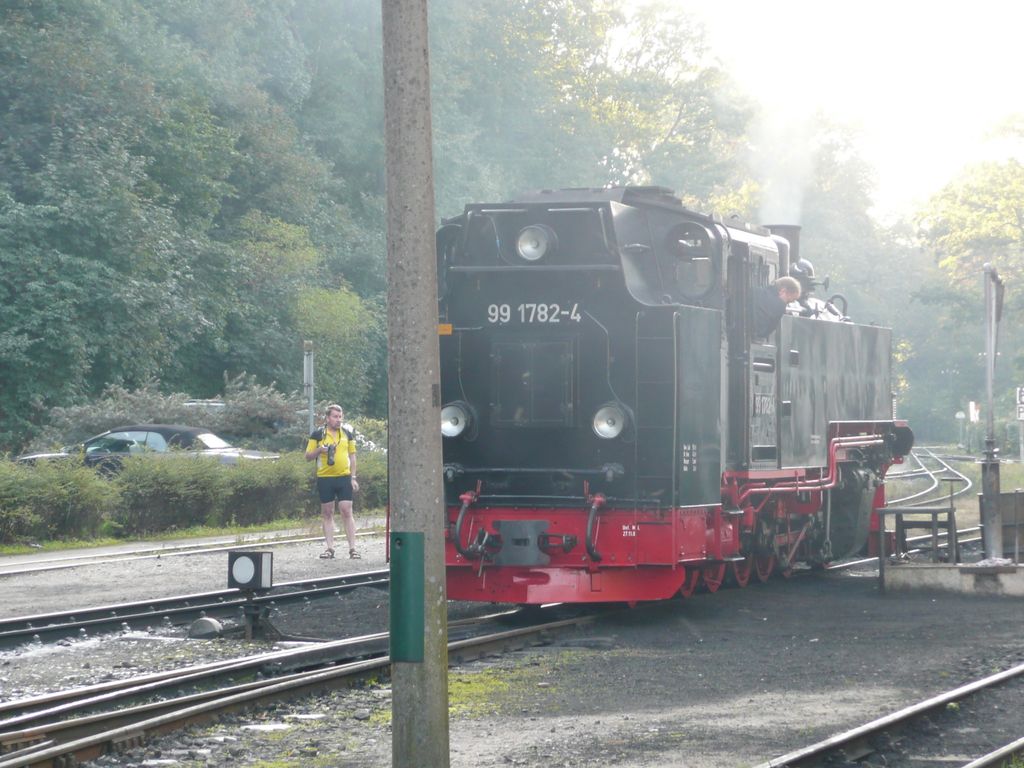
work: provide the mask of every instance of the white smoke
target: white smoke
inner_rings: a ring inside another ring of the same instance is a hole
[[[752,145],[751,167],[761,187],[761,205],[758,221],[768,224],[800,224],[804,198],[811,184],[814,167],[815,143],[811,116],[795,113],[787,103],[764,106],[751,129]]]

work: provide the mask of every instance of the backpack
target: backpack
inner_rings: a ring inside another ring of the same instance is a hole
[[[314,440],[318,443],[322,442],[326,436],[326,426],[322,426],[314,430],[310,435],[310,439]],[[345,434],[347,441],[352,441],[354,437],[354,429],[352,429],[350,425],[341,425],[341,431]]]

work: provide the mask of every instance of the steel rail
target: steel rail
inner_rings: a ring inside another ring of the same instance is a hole
[[[909,495],[888,500],[888,505],[904,505],[913,506],[932,503],[949,499],[950,495],[946,493],[935,499],[922,499],[918,501],[911,501],[936,491],[941,482],[947,481],[952,478],[942,478],[938,476],[939,472],[927,469],[917,451],[927,452],[925,458],[937,462],[943,469],[939,471],[952,473],[965,482],[963,486],[952,494],[954,497],[966,494],[973,486],[973,482],[963,473],[956,469],[952,465],[929,448],[919,448],[911,454],[931,480],[931,485],[926,489]],[[911,474],[919,474],[915,472]]]
[[[816,743],[771,759],[754,768],[794,768],[821,764],[827,756],[849,746],[856,745],[868,737],[879,733],[940,707],[1024,674],[1024,663],[1003,671],[958,687],[846,731],[836,734]]]
[[[322,540],[323,536],[296,535],[292,536],[271,537],[262,539],[256,538],[249,540],[226,539],[213,542],[187,544],[175,544],[159,547],[152,546],[115,552],[98,552],[73,555],[57,555],[50,557],[32,556],[32,560],[26,560],[19,563],[0,563],[0,577],[49,571],[94,564],[195,555],[248,548],[274,546],[280,544],[304,543]],[[17,567],[21,565],[30,566],[39,564],[43,567]]]
[[[388,583],[389,570],[384,569],[351,574],[279,583],[273,587],[273,591],[248,598],[242,590],[231,589],[80,609],[64,612],[15,617],[0,621],[0,646],[53,636],[66,637],[86,631],[127,624],[131,626],[147,625],[174,616],[182,620],[189,616],[216,615],[220,616],[229,615],[250,602],[259,605],[293,602],[349,590],[362,586],[380,587]]]
[[[43,733],[37,735],[45,739],[40,745],[21,749],[11,755],[0,755],[0,768],[21,768],[25,766],[54,765],[70,756],[79,761],[94,759],[109,750],[137,745],[148,735],[170,731],[185,724],[204,722],[225,712],[243,708],[268,699],[274,700],[318,690],[343,686],[353,679],[376,673],[390,665],[390,656],[355,662],[324,670],[296,673],[280,678],[243,684],[222,691],[220,698],[198,703],[185,696],[176,710],[124,724],[63,743],[56,744]],[[491,649],[522,645],[529,637],[592,621],[595,615],[585,615],[448,643],[448,654],[471,650],[482,655]],[[128,710],[119,710],[111,715],[118,720],[131,716]],[[140,708],[137,715],[145,716],[152,710]]]
[[[906,504],[913,500],[932,493],[938,488],[940,484],[935,471],[927,468],[918,453],[915,451],[911,454],[920,465],[921,468],[926,474],[931,483],[928,488],[905,496],[887,500],[888,505]]]
[[[987,768],[990,766],[1002,766],[1009,759],[1024,754],[1024,738],[1020,738],[1002,747],[978,758],[962,766],[962,768]]]
[[[930,473],[924,466],[919,457],[912,451],[908,456],[915,461],[918,465],[916,469],[906,469],[895,471],[886,471],[886,479],[898,479],[928,474]]]
[[[159,672],[120,680],[116,680],[0,703],[0,729],[24,727],[47,717],[55,717],[82,708],[96,706],[135,695],[150,694],[165,688],[231,674],[287,664],[294,668],[305,662],[320,664],[336,662],[341,656],[340,652],[387,640],[388,634],[384,632],[313,644],[305,647],[280,650]],[[448,627],[464,627],[509,617],[519,613],[517,608],[479,616],[451,621]]]
[[[43,567],[18,567],[18,563],[0,563],[0,578],[94,565],[139,560],[186,556],[244,549],[322,541],[324,536],[283,536],[263,539],[256,539],[231,542],[227,540],[204,544],[184,544],[158,548],[152,547],[118,553],[68,555],[46,558],[34,558],[24,564],[43,563]],[[364,537],[379,535],[377,531],[359,531],[355,536]]]
[[[862,565],[877,563],[878,556],[867,557],[835,563],[831,563],[825,566],[825,570],[842,570]],[[980,532],[980,525],[957,530],[959,545],[981,541],[980,537],[970,538],[962,538],[961,534]],[[907,544],[931,541],[931,534],[924,534],[907,538]],[[940,549],[948,547],[946,540],[949,534],[943,531],[938,534],[940,541]],[[915,554],[921,552],[921,549],[912,549],[905,554]]]

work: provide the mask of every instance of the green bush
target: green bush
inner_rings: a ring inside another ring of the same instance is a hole
[[[24,539],[70,539],[91,537],[97,535],[106,516],[117,506],[117,491],[110,483],[93,471],[73,461],[45,462],[34,465],[23,465],[2,458],[0,462],[0,542],[9,543]]]
[[[222,466],[215,461],[183,455],[171,455],[158,458],[139,456],[125,458],[122,470],[114,481],[120,493],[120,502],[113,517],[127,534],[147,534],[210,524],[220,524],[223,520],[227,487],[226,472],[236,468]]]
[[[279,461],[256,461],[242,462],[237,467],[226,467],[225,480],[226,489],[223,514],[225,521],[240,525],[252,525],[264,523],[277,519],[315,513],[315,501],[313,495],[313,474],[312,465],[306,461],[301,453],[294,452],[283,456]]]
[[[387,455],[379,452],[362,451],[357,454],[357,472],[360,489],[359,493],[355,495],[355,509],[360,510],[378,509],[385,507],[388,501]]]
[[[387,426],[387,420],[366,417],[357,417],[352,420],[352,424],[357,433],[357,439],[361,443],[360,448],[363,451],[366,441],[372,442],[378,450],[382,449],[386,450],[388,441]]]
[[[94,537],[99,534],[138,536],[209,525],[257,525],[280,519],[317,515],[319,505],[315,497],[314,466],[295,450],[276,460],[243,461],[237,465],[223,465],[213,460],[185,455],[127,457],[120,472],[109,479],[74,460],[24,465],[0,458],[0,543],[12,543],[29,539],[47,540]],[[362,451],[357,455],[360,492],[354,497],[357,510],[379,509],[387,504],[387,461],[384,453]]]

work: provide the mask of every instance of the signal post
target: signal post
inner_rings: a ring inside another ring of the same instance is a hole
[[[391,557],[392,765],[404,768],[446,768],[449,764],[447,692],[447,627],[444,552],[444,496],[441,453],[437,291],[427,11],[427,0],[382,0],[387,202],[388,355],[390,546]]]
[[[996,448],[994,421],[994,382],[997,350],[998,327],[1001,316],[1004,288],[1002,281],[993,265],[985,263],[983,272],[984,276],[986,364],[986,392],[987,396],[986,431],[984,458],[981,463],[983,490],[981,508],[984,553],[986,558],[1000,558],[1003,554],[1002,531],[1002,517],[999,504],[1000,478],[998,452]]]

